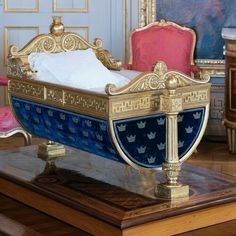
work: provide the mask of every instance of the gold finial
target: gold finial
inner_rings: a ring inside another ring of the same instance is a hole
[[[51,25],[50,26],[50,32],[56,36],[61,36],[64,32],[64,26],[61,20],[62,17],[60,16],[53,16],[52,19],[53,17],[53,21]]]

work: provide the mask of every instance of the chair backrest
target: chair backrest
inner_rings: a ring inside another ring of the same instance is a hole
[[[137,29],[131,33],[130,41],[131,55],[129,64],[130,64],[132,70],[145,71],[151,71],[154,64],[158,61],[164,61],[167,65],[168,69],[176,70],[188,75],[192,74],[191,73],[191,65],[194,65],[193,56],[195,48],[196,42],[196,35],[194,31],[190,28],[184,27],[172,22],[167,22],[163,20],[159,22],[152,23],[142,28]]]

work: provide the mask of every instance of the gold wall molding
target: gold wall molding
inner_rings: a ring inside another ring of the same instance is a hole
[[[147,25],[156,21],[156,0],[139,0],[139,26],[142,27],[146,26]]]
[[[58,1],[60,0],[52,0],[52,6],[53,12],[57,12],[70,13],[88,13],[89,11],[89,0],[83,0],[85,4],[85,7],[83,8],[59,8],[58,5]]]
[[[35,36],[39,34],[39,27],[37,26],[5,26],[4,29],[4,64],[6,65],[7,63],[8,49],[11,43],[9,43],[9,30],[18,30],[22,31],[27,30],[34,30],[35,32]]]
[[[21,12],[25,12],[34,13],[39,12],[39,0],[30,0],[35,2],[35,7],[33,8],[18,8],[20,7],[16,8],[18,7],[11,8],[13,7],[9,7],[9,0],[4,0],[4,12],[16,12],[14,13]],[[20,2],[22,2],[22,0],[21,1],[17,0],[15,1]],[[28,2],[30,1],[28,0],[27,0]]]
[[[65,30],[68,32],[72,32],[77,33],[83,37],[80,33],[76,32],[79,31],[83,30],[85,33],[84,39],[85,38],[88,42],[89,40],[89,26],[67,26],[69,27],[65,27]]]

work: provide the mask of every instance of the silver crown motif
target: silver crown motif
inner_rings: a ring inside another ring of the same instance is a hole
[[[37,106],[36,111],[37,113],[41,114],[42,113],[42,109],[38,107]]]
[[[108,148],[109,152],[113,154],[116,154],[116,151],[112,148]]]
[[[159,143],[161,144],[157,144],[158,150],[164,150],[166,145],[165,143]]]
[[[184,144],[184,141],[179,141],[178,144],[178,148],[182,148]]]
[[[103,136],[102,135],[96,134],[96,138],[100,141],[103,141]]]
[[[84,121],[85,123],[88,127],[92,127],[92,122],[90,120],[86,120]]]
[[[151,132],[147,134],[148,139],[150,140],[155,139],[156,135],[156,132]]]
[[[105,124],[99,124],[100,130],[102,131],[106,131],[106,127],[107,128]]]
[[[28,110],[30,110],[30,106],[28,104],[24,104],[26,105],[24,106],[26,110],[30,111]]]
[[[144,154],[146,150],[146,146],[141,146],[137,148],[138,153],[140,154]]]
[[[165,118],[159,118],[161,119],[157,119],[158,126],[159,125],[164,125],[165,123]]]
[[[61,138],[64,138],[62,133],[61,132],[57,132],[57,136]]]
[[[187,126],[189,127],[185,128],[186,133],[190,134],[191,133],[193,132],[193,127]]]
[[[149,156],[151,157],[147,158],[149,164],[151,164],[155,163],[156,157],[157,156]]]
[[[137,125],[139,129],[142,129],[146,127],[146,120],[145,122],[141,121],[136,123],[138,124]]]
[[[45,129],[46,131],[46,133],[50,134],[50,130],[49,129]]]
[[[69,127],[69,131],[72,133],[76,133],[75,128]]]
[[[90,134],[86,131],[82,131],[82,135],[85,137],[88,137],[89,135]]]
[[[48,109],[48,114],[51,118],[53,115],[53,111],[49,110]]]
[[[51,126],[51,122],[49,120],[45,120],[45,124],[48,126]]]
[[[61,120],[65,120],[65,116],[66,118],[65,114],[61,113],[60,112],[60,116],[59,114]]]
[[[23,118],[26,120],[28,120],[29,116],[25,114],[23,114]]]
[[[88,141],[84,140],[83,139],[82,144],[83,144],[87,146],[89,145]]]
[[[69,139],[73,142],[75,142],[75,138],[73,136],[69,136]]]
[[[38,132],[39,128],[38,125],[33,125],[35,131],[36,129]]]
[[[96,143],[95,145],[98,149],[102,150],[103,149],[103,145],[99,143]]]
[[[201,115],[201,112],[197,112],[193,114],[193,116],[195,120],[200,119]]]
[[[39,124],[40,122],[38,117],[35,117],[33,118],[34,122],[35,122]]]
[[[127,139],[129,143],[131,143],[135,142],[136,138],[136,135],[129,135],[131,136],[126,136]]]
[[[122,125],[117,126],[119,132],[123,132],[126,131],[126,126],[128,125],[124,124],[120,124]]]
[[[177,121],[180,122],[182,122],[184,117],[183,115],[178,115],[177,117]]]
[[[17,109],[18,108],[20,107],[20,104],[17,102],[15,102],[14,105]]]
[[[72,121],[76,124],[78,124],[78,120],[79,121],[77,117],[72,117]]]
[[[63,130],[63,125],[61,124],[59,124],[57,125],[58,129]]]

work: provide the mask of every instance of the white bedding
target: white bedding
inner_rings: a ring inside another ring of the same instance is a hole
[[[77,88],[93,91],[99,92],[103,92],[106,85],[110,83],[114,84],[118,87],[122,87],[141,72],[136,72],[124,70],[118,72],[110,71],[97,59],[95,54],[91,48],[86,50],[81,50],[58,53],[34,53],[30,54],[28,59],[30,66],[32,70],[36,75],[35,79],[61,85]]]

